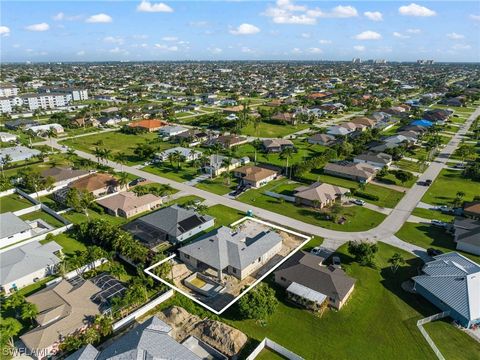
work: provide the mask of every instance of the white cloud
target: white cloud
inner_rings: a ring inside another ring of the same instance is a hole
[[[124,39],[120,37],[106,36],[108,37],[103,38],[103,40],[104,42],[116,44],[121,45],[124,43]]]
[[[52,17],[53,20],[58,21],[73,21],[80,20],[82,17],[82,15],[76,15],[68,16],[63,12],[59,12]]]
[[[57,13],[57,14],[53,16],[53,19],[57,21],[63,20],[65,18],[65,14],[62,12],[61,12]]]
[[[252,35],[257,33],[260,32],[260,29],[254,25],[246,23],[240,24],[237,28],[230,30],[230,33],[234,35]]]
[[[311,34],[309,33],[302,33],[299,35],[303,38],[307,39],[311,38]]]
[[[480,21],[480,15],[475,14],[471,14],[469,17],[470,19],[476,21]]]
[[[449,39],[453,40],[457,40],[464,39],[465,37],[464,35],[453,32],[452,33],[448,33],[447,36]]]
[[[393,32],[393,36],[398,38],[405,39],[410,38],[410,36],[408,35],[403,34],[399,32]]]
[[[168,41],[170,42],[174,41],[178,41],[178,37],[172,36],[164,36],[166,37],[162,37],[163,42],[164,41]]]
[[[0,36],[5,36],[5,37],[10,35],[10,28],[6,26],[0,26]]]
[[[405,16],[426,17],[435,16],[436,12],[426,7],[413,3],[409,4],[411,5],[400,6],[398,10],[400,14]]]
[[[452,49],[455,50],[470,50],[472,48],[471,45],[465,44],[456,44],[452,46]]]
[[[208,48],[208,51],[213,54],[219,54],[223,52],[223,50],[221,48],[217,47],[210,47],[212,48]]]
[[[373,31],[368,30],[358,34],[357,35],[353,37],[358,40],[378,40],[382,38],[381,34],[378,33]]]
[[[137,11],[142,12],[163,12],[170,13],[174,11],[172,8],[164,3],[152,3],[148,1],[144,0],[142,0],[140,4],[137,7]]]
[[[362,52],[366,50],[366,47],[362,45],[357,45],[353,46],[353,49],[357,51]]]
[[[155,44],[155,47],[161,50],[166,51],[175,52],[179,50],[178,46],[175,45],[171,46],[163,44],[157,44],[159,43]]]
[[[319,40],[319,43],[322,44],[331,44],[332,42],[331,40],[323,39]]]
[[[420,29],[412,28],[411,29],[407,29],[406,32],[412,34],[420,34],[421,32],[421,30]]]
[[[31,31],[37,32],[41,32],[49,30],[50,27],[48,23],[42,22],[44,23],[33,24],[26,27],[26,30]]]
[[[383,16],[381,12],[376,11],[374,12],[367,11],[363,13],[367,18],[373,21],[381,21],[383,20]]]
[[[291,53],[296,54],[301,54],[302,52],[302,50],[298,48],[293,48],[291,51]]]
[[[314,54],[319,54],[323,53],[323,50],[320,48],[316,47],[312,47],[308,49],[308,52]]]
[[[347,18],[359,16],[357,11],[354,7],[350,6],[342,6],[340,5],[336,7],[330,12],[324,14],[323,17],[343,18]]]
[[[99,13],[91,16],[86,19],[86,22],[89,23],[111,23],[113,20],[111,16],[107,14],[103,13]]]
[[[76,53],[78,57],[79,56],[83,56],[87,53],[83,50],[81,50]]]
[[[252,53],[255,52],[251,49],[245,46],[244,46],[239,50],[243,53]]]
[[[127,50],[117,47],[114,48],[109,50],[110,53],[117,54],[122,54],[127,55],[130,53]]]

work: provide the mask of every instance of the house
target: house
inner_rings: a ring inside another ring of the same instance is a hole
[[[162,198],[156,196],[152,194],[147,194],[139,196],[132,192],[122,192],[97,200],[97,203],[105,209],[107,213],[113,216],[118,216],[126,218],[129,218],[135,215],[158,208],[163,203]]]
[[[0,158],[5,158],[8,154],[9,158],[10,156],[11,162],[15,162],[27,160],[31,159],[33,157],[40,155],[41,153],[40,151],[32,148],[30,148],[23,146],[15,146],[13,147],[1,148],[0,151]]]
[[[368,128],[374,128],[377,123],[377,121],[373,119],[366,117],[359,117],[351,120],[349,121],[352,123],[358,126],[360,126]]]
[[[57,134],[64,133],[64,129],[61,125],[56,123],[51,123],[53,124],[49,124],[39,125],[29,126],[25,128],[25,131],[29,131],[34,133],[37,135],[43,135],[50,131],[52,131],[56,133]]]
[[[436,123],[438,121],[447,121],[449,118],[453,113],[453,111],[444,109],[431,109],[426,111],[425,111],[422,116],[423,119]]]
[[[241,167],[234,170],[234,176],[240,179],[240,184],[250,186],[254,188],[258,188],[264,185],[273,180],[278,176],[278,172],[273,170],[257,166],[251,165],[247,165]]]
[[[480,220],[480,201],[474,201],[472,202],[468,202],[464,203],[463,208],[463,213],[465,217],[473,219]]]
[[[178,343],[173,337],[172,328],[154,315],[151,318],[129,330],[128,332],[112,341],[106,346],[99,350],[89,344],[85,346],[66,358],[66,360],[99,360],[132,359],[167,360],[205,360],[211,358],[195,354],[195,348],[191,349],[185,345]]]
[[[289,299],[306,307],[312,310],[318,310],[325,301],[331,307],[337,309],[341,309],[353,292],[356,280],[345,273],[341,268],[334,266],[325,266],[321,265],[322,258],[312,254],[301,251],[291,256],[274,274],[276,283],[285,288]]]
[[[52,167],[41,171],[41,176],[44,178],[53,178],[55,182],[54,186],[66,186],[71,182],[77,180],[81,178],[89,175],[90,173],[89,171],[58,167]]]
[[[13,142],[17,141],[17,136],[13,134],[5,132],[0,132],[0,142]]]
[[[363,163],[342,162],[340,163],[329,163],[325,165],[324,169],[324,173],[327,174],[344,178],[350,179],[355,181],[367,183],[373,179],[378,169],[369,164]]]
[[[176,141],[180,142],[181,143],[185,141],[185,142],[190,143],[187,145],[191,146],[194,146],[208,140],[209,136],[209,134],[203,131],[194,129],[189,129],[188,131],[180,133],[174,137]]]
[[[480,265],[456,252],[447,253],[435,256],[433,260],[424,265],[421,275],[413,277],[414,285],[413,289],[442,311],[448,311],[450,317],[462,326],[468,328],[475,324],[480,324]]]
[[[231,121],[235,121],[239,119],[237,115],[233,113],[230,113],[229,115],[225,117],[226,120]]]
[[[142,120],[134,121],[128,124],[129,127],[134,128],[140,128],[150,132],[158,131],[161,128],[166,125],[166,123],[160,120],[154,119],[144,119]]]
[[[5,247],[29,238],[34,235],[33,227],[30,223],[23,220],[11,212],[0,213],[0,247]]]
[[[295,124],[296,120],[295,119],[296,117],[294,113],[277,113],[270,118],[273,120],[279,121],[281,122],[291,124]]]
[[[221,282],[224,274],[231,275],[242,280],[264,265],[282,249],[282,239],[280,235],[273,231],[265,231],[252,238],[241,232],[222,226],[201,237],[201,238],[179,249],[179,258],[187,265],[192,267],[198,271],[202,271],[208,268],[217,271],[218,278]]]
[[[240,159],[232,158],[226,156],[218,155],[209,155],[207,162],[203,165],[202,170],[206,173],[212,176],[217,176],[221,174],[226,171],[230,171],[240,166],[248,164],[250,160],[247,156]],[[228,167],[225,161],[230,160],[230,164]]]
[[[396,133],[398,134],[394,135],[388,137],[384,139],[383,140],[385,144],[393,144],[398,145],[404,143],[406,143],[413,144],[417,142],[417,136],[410,135],[406,136],[401,134]]]
[[[280,152],[286,148],[294,148],[294,145],[292,141],[285,139],[280,138],[278,139],[267,139],[263,140],[262,144],[265,151],[268,152]]]
[[[480,255],[480,220],[456,218],[453,224],[453,228],[454,240],[456,243],[456,249],[477,255]]]
[[[8,121],[4,124],[6,128],[12,130],[17,130],[22,129],[28,126],[35,126],[40,124],[36,121],[32,119],[17,119],[15,120]]]
[[[294,190],[295,203],[309,206],[323,208],[333,203],[338,200],[342,200],[344,198],[345,194],[350,193],[348,189],[334,185],[318,182],[316,182],[308,186],[303,186],[299,187]]]
[[[35,282],[55,273],[56,267],[61,261],[60,255],[62,247],[55,242],[51,241],[42,245],[38,241],[34,241],[22,246],[0,253],[0,288],[8,295],[11,291],[16,291]]]
[[[54,199],[62,203],[63,203],[67,194],[70,189],[74,188],[80,191],[84,191],[92,193],[95,197],[99,197],[103,195],[117,191],[118,185],[116,179],[112,176],[108,174],[100,173],[94,173],[71,182],[67,187],[61,189],[54,192]]]
[[[150,247],[154,247],[160,243],[164,242],[179,243],[213,226],[214,224],[214,218],[210,216],[198,214],[195,211],[183,208],[176,205],[173,205],[159,210],[151,214],[139,218],[125,225],[123,228],[146,245]]]
[[[318,133],[313,135],[307,139],[307,142],[311,144],[317,144],[325,146],[333,145],[336,141],[335,137],[328,134]]]
[[[346,136],[356,131],[358,125],[353,124],[353,123],[348,122],[340,125],[336,125],[332,126],[327,129],[327,133],[328,135],[337,136]]]
[[[104,126],[114,126],[118,124],[123,121],[121,117],[115,116],[105,116],[97,118],[98,123],[99,123]]]
[[[204,144],[207,146],[214,146],[218,143],[222,148],[226,149],[243,144],[247,143],[249,139],[245,137],[241,137],[233,135],[223,135],[221,136],[216,137],[218,138],[213,138],[209,140]]]
[[[198,159],[202,156],[202,152],[194,150],[195,149],[180,147],[174,147],[176,148],[171,148],[164,151],[160,153],[156,153],[154,157],[154,161],[168,161],[169,159],[169,155],[178,153],[187,161],[192,161]]]
[[[175,125],[169,125],[162,127],[159,131],[159,135],[163,137],[169,137],[176,136],[180,134],[188,131],[190,129],[181,126]]]
[[[358,155],[354,157],[353,162],[356,163],[365,163],[371,165],[376,168],[379,169],[390,166],[392,162],[392,156],[388,154],[382,152],[378,153],[372,152],[367,152]]]
[[[35,305],[39,311],[36,317],[37,327],[23,334],[20,338],[30,352],[36,354],[43,354],[38,358],[45,358],[56,353],[62,340],[69,335],[73,334],[87,328],[90,322],[94,319],[96,315],[100,315],[99,306],[91,298],[102,290],[91,281],[87,280],[79,285],[74,286],[65,279],[56,284],[41,290],[26,298],[26,301]]]

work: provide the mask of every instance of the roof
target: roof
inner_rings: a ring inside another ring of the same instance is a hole
[[[42,269],[60,263],[61,261],[54,253],[61,250],[63,248],[54,241],[52,241],[42,245],[37,241],[35,241],[19,247],[0,253],[0,285],[7,284]]]
[[[251,165],[246,165],[248,166],[243,166],[234,170],[237,173],[244,174],[243,179],[250,181],[257,182],[269,177],[277,174],[277,172],[276,171],[257,166]]]
[[[137,219],[130,223],[128,225],[127,229],[139,222],[160,230],[175,238],[204,223],[213,219],[213,217],[206,215],[201,215],[192,210],[187,209],[180,207],[177,205],[173,205],[162,209]]]
[[[36,319],[39,326],[22,335],[21,339],[30,350],[46,348],[58,341],[60,336],[66,336],[85,326],[85,319],[91,319],[100,314],[99,307],[90,298],[101,290],[88,279],[80,285],[75,287],[66,280],[63,280],[55,285],[41,290],[26,298],[28,302],[35,304],[39,312]]]
[[[329,163],[325,165],[324,170],[336,172],[359,177],[369,178],[377,172],[376,168],[366,163],[348,163],[344,164],[334,163]]]
[[[79,190],[92,191],[98,190],[104,188],[118,185],[114,177],[108,174],[100,173],[95,173],[87,176],[74,181],[68,186],[71,188],[75,188]]]
[[[287,260],[274,274],[285,279],[289,282],[294,282],[326,296],[337,299],[341,301],[346,297],[353,287],[356,281],[355,279],[349,276],[341,268],[330,266],[326,267],[321,265],[322,258],[302,251],[296,253]]]
[[[431,121],[423,119],[417,119],[419,120],[415,120],[410,123],[411,125],[415,125],[425,127],[430,127],[434,124]]]
[[[469,244],[477,246],[480,246],[480,220],[465,219],[456,218],[454,222],[455,234],[455,241]]]
[[[317,141],[321,141],[325,143],[327,143],[335,141],[335,137],[331,135],[327,134],[319,133],[317,133],[308,138],[310,139],[308,140]]]
[[[145,120],[140,120],[129,123],[128,126],[133,127],[140,127],[148,129],[157,129],[165,125],[166,125],[166,123],[160,120],[152,119],[147,119]]]
[[[122,336],[116,339],[102,351],[98,351],[93,346],[88,345],[68,357],[67,360],[105,360],[109,359],[136,360],[142,359],[147,360],[200,360],[202,359],[186,347],[175,340],[169,335],[171,327],[158,318],[154,316],[143,323],[135,327]]]
[[[0,213],[0,239],[6,238],[15,234],[26,231],[31,229],[31,226],[20,218],[11,212],[5,213]]]
[[[283,139],[277,139],[273,138],[275,139],[265,139],[263,142],[263,146],[266,148],[275,147],[290,146],[294,146],[293,142],[291,140]]]
[[[326,183],[316,182],[308,186],[303,186],[296,188],[294,196],[300,198],[312,201],[316,201],[317,200],[323,203],[335,200],[338,196],[349,192],[349,190],[345,188],[333,185]]]
[[[416,283],[420,285],[431,294],[446,305],[467,319],[471,320],[480,319],[480,265],[465,257],[455,252],[448,253],[435,256],[433,261],[427,262],[423,268],[424,274],[412,278]]]
[[[277,245],[282,242],[281,236],[275,232],[271,231],[264,231],[252,238],[241,232],[236,232],[227,227],[223,226],[208,233],[194,242],[179,249],[179,251],[192,257],[204,263],[217,270],[222,270],[229,266],[241,270],[245,269],[250,264]]]
[[[166,133],[175,133],[184,132],[188,131],[188,129],[184,127],[176,125],[167,125],[169,126],[165,126],[159,130],[161,131],[159,132]]]
[[[311,289],[295,282],[292,282],[287,288],[287,292],[292,293],[310,301],[315,302],[321,304],[327,298],[326,295]]]
[[[480,201],[474,201],[472,202],[468,202],[464,204],[463,209],[465,213],[469,214],[473,214],[480,215]]]
[[[139,196],[132,192],[122,192],[96,201],[98,204],[106,208],[114,210],[120,209],[126,211],[161,201],[161,198],[156,196],[152,194],[147,194]]]
[[[355,156],[355,159],[372,162],[378,163],[382,163],[385,165],[389,164],[392,160],[392,156],[388,154],[384,153],[383,153],[366,152],[359,155]]]
[[[41,174],[44,178],[50,177],[54,178],[56,182],[70,179],[82,176],[87,174],[90,172],[83,170],[77,170],[69,168],[54,167],[50,168],[49,168],[42,171]]]

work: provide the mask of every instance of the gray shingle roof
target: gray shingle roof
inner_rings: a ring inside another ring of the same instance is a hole
[[[43,269],[49,266],[57,264],[61,261],[54,253],[62,249],[62,247],[53,241],[43,245],[36,241],[13,249],[0,254],[0,284],[6,284],[21,278],[36,271]]]
[[[234,232],[229,228],[224,226],[216,229],[202,237],[196,241],[179,249],[179,251],[192,257],[216,269],[223,269],[229,265],[237,269],[242,270],[282,241],[280,235],[274,232],[270,231],[260,233],[254,238],[247,237],[244,233],[238,232]]]
[[[10,212],[0,214],[0,239],[2,239],[30,229],[31,229],[30,225],[12,213]]]
[[[413,278],[416,283],[420,285],[445,304],[466,318],[471,320],[480,318],[480,278],[480,265],[455,252],[435,256],[435,260],[426,263],[423,269],[424,274]]]

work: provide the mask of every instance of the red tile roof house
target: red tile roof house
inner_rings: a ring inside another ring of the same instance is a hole
[[[359,163],[357,164],[349,162],[341,163],[328,163],[324,168],[324,173],[327,174],[344,178],[350,179],[355,181],[367,183],[372,180],[377,173],[378,169],[369,164],[363,163]]]
[[[167,123],[163,121],[154,119],[148,119],[144,120],[140,120],[129,123],[128,126],[134,128],[141,128],[147,130],[148,132],[152,132],[157,131],[162,127],[166,125],[167,125]]]
[[[465,216],[472,219],[480,220],[480,201],[472,201],[474,202],[469,202],[464,204],[463,208],[464,216]]]
[[[116,179],[112,176],[108,174],[100,173],[94,173],[82,178],[72,182],[66,187],[59,190],[54,193],[54,199],[62,203],[64,202],[69,189],[74,188],[81,191],[87,191],[93,194],[95,197],[99,197],[103,195],[117,191],[118,185]]]

